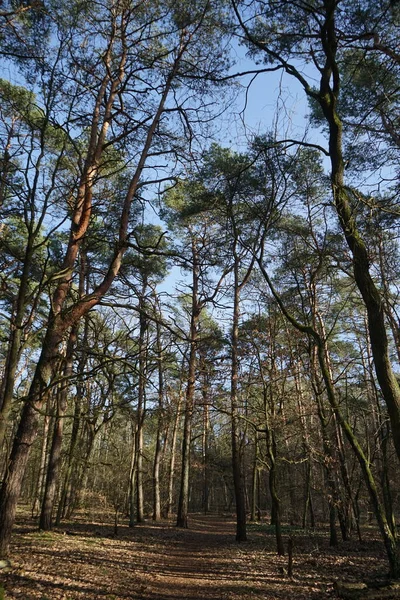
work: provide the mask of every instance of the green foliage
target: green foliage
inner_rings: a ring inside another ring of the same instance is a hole
[[[64,148],[69,140],[67,133],[61,128],[50,123],[45,113],[37,104],[37,97],[35,93],[21,86],[17,86],[4,79],[0,79],[0,98],[5,116],[11,119],[18,119],[29,128],[39,138],[42,134],[53,151],[58,151]]]
[[[143,224],[137,225],[132,233],[132,237],[135,241],[134,245],[136,249],[131,249],[127,251],[124,257],[124,262],[122,270],[122,274],[130,274],[136,277],[146,285],[150,284],[155,285],[161,282],[166,276],[168,269],[168,262],[167,257],[169,248],[165,233],[160,226]]]

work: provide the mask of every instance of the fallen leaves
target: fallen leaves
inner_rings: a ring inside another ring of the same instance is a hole
[[[333,551],[328,547],[324,532],[295,531],[294,578],[286,578],[287,557],[277,557],[274,536],[266,525],[250,530],[248,542],[237,544],[234,539],[234,521],[215,517],[192,516],[190,530],[179,531],[170,523],[155,524],[151,522],[130,528],[121,524],[119,537],[112,536],[112,514],[109,523],[88,523],[81,520],[49,533],[36,532],[33,521],[25,521],[13,537],[12,562],[10,573],[1,572],[5,592],[5,600],[17,599],[30,600],[101,600],[286,600],[292,597],[298,600],[314,600],[332,598],[334,582],[345,577],[351,582],[361,580],[364,574],[386,568],[380,545],[373,540],[362,547],[347,545]],[[315,551],[316,538],[319,550]]]

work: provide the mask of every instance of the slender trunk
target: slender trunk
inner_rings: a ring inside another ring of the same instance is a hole
[[[210,422],[207,378],[205,361],[202,360],[203,380],[202,388],[203,410],[202,448],[202,468],[203,482],[202,505],[204,514],[207,514],[209,510],[209,484],[208,461],[209,432]]]
[[[259,473],[259,464],[258,466],[259,458],[259,451],[258,446],[259,444],[257,432],[255,432],[254,447],[253,467],[252,474],[252,489],[251,502],[250,521],[254,522],[256,519],[257,503],[258,497]]]
[[[370,262],[368,250],[358,228],[354,214],[353,202],[359,203],[359,199],[349,191],[344,182],[345,162],[343,155],[343,125],[337,110],[340,90],[340,71],[336,58],[338,46],[335,20],[336,0],[325,0],[325,21],[321,31],[321,38],[326,54],[326,61],[322,73],[318,98],[329,129],[329,150],[331,165],[331,181],[334,201],[342,230],[352,254],[353,270],[356,283],[364,302],[367,312],[369,334],[376,375],[389,413],[394,443],[399,461],[400,459],[400,387],[392,368],[385,318],[385,302],[370,273]]]
[[[95,447],[95,443],[100,430],[100,428],[96,428],[94,423],[88,422],[87,425],[87,437],[84,448],[82,459],[80,466],[76,473],[71,486],[70,495],[68,505],[68,509],[66,513],[66,518],[70,518],[75,510],[80,505],[82,496],[85,492],[88,486],[89,471]]]
[[[269,418],[267,412],[268,408],[266,403],[265,407],[266,413],[266,426],[265,430],[266,434],[266,444],[269,463],[269,487],[272,505],[271,512],[273,515],[275,530],[277,550],[278,555],[283,556],[285,552],[282,534],[281,521],[281,504],[277,488],[276,455],[276,444],[275,437],[269,426]]]
[[[147,320],[141,310],[139,319],[140,323],[139,339],[138,343],[139,359],[138,401],[137,412],[136,447],[136,501],[137,499],[136,516],[137,522],[140,523],[144,521],[144,500],[143,477],[143,431],[145,411],[145,399],[146,369],[147,355],[146,342]],[[145,284],[143,284],[142,297],[140,303],[141,308],[144,309],[143,300],[144,296]]]
[[[238,395],[238,347],[239,333],[240,299],[239,268],[238,260],[235,257],[234,276],[234,294],[233,317],[231,340],[231,350],[232,354],[231,365],[231,388],[230,392],[231,406],[231,429],[232,451],[232,463],[236,508],[236,540],[240,542],[247,540],[246,514],[245,491],[244,477],[242,465],[242,451],[239,404]]]
[[[335,460],[334,448],[330,437],[328,433],[328,428],[330,425],[330,419],[326,416],[326,412],[323,403],[323,386],[318,373],[318,356],[315,348],[310,348],[311,354],[310,358],[311,366],[311,373],[317,408],[317,412],[321,427],[321,432],[324,461],[323,463],[325,480],[328,493],[327,497],[329,514],[330,538],[329,544],[333,547],[338,545],[338,540],[336,526],[336,519],[337,493],[335,472],[334,468]]]
[[[182,399],[181,390],[179,390],[178,403],[177,401],[176,412],[172,434],[169,466],[168,485],[168,494],[167,501],[165,509],[165,516],[168,520],[171,514],[173,503],[175,473],[176,449],[178,431],[179,427],[179,423],[181,415],[180,410],[181,412]]]
[[[182,466],[180,491],[178,504],[177,523],[177,527],[188,528],[189,483],[190,459],[191,431],[192,418],[194,407],[195,383],[196,367],[197,326],[198,314],[197,308],[192,315],[191,336],[188,371],[188,381],[186,391],[184,418],[183,436],[182,445]]]
[[[158,367],[158,420],[155,451],[153,467],[153,520],[158,522],[161,518],[161,502],[160,479],[160,470],[162,454],[162,441],[164,402],[164,386],[163,357],[161,341],[161,330],[159,322],[157,322],[157,345]]]
[[[71,219],[70,234],[58,283],[53,295],[50,315],[42,349],[22,413],[19,426],[11,453],[6,475],[0,493],[0,557],[7,555],[18,501],[30,450],[37,433],[39,412],[45,400],[48,386],[55,374],[54,362],[66,332],[94,307],[109,289],[119,271],[126,246],[130,211],[155,133],[166,104],[172,84],[189,41],[182,43],[171,70],[167,78],[152,120],[147,129],[146,136],[137,163],[137,167],[128,187],[121,212],[117,243],[107,271],[103,279],[92,293],[73,304],[67,311],[63,311],[65,300],[71,288],[77,255],[91,221],[93,186],[99,170],[108,130],[112,119],[114,104],[125,76],[124,70],[127,52],[124,33],[118,37],[116,27],[109,42],[103,61],[105,68],[104,76],[99,86],[92,115],[87,155],[79,184],[73,213]],[[117,70],[110,68],[117,37],[122,47]],[[111,82],[110,77],[111,72],[117,73]]]
[[[190,330],[190,345],[188,371],[188,376],[185,401],[183,434],[182,447],[182,463],[180,493],[179,495],[177,519],[177,527],[188,528],[189,483],[190,456],[192,417],[194,408],[195,396],[195,386],[197,359],[197,351],[198,323],[201,312],[201,307],[198,300],[199,269],[196,245],[193,239],[192,244],[193,270],[192,271],[192,304]]]
[[[56,496],[57,484],[59,478],[61,463],[61,452],[63,437],[63,432],[68,396],[68,392],[70,384],[69,380],[73,371],[73,354],[76,343],[77,335],[77,325],[71,331],[67,347],[65,360],[64,377],[65,378],[58,391],[57,398],[57,413],[54,425],[54,429],[52,443],[49,458],[46,482],[39,525],[39,528],[43,530],[51,530],[53,526],[53,513]]]
[[[162,451],[162,419],[160,416],[156,437],[156,443],[154,459],[153,470],[153,521],[161,521],[161,501],[160,478],[160,471]]]
[[[135,500],[136,478],[136,471],[137,473],[136,464],[137,457],[136,448],[136,424],[132,424],[132,436],[131,459],[129,479],[129,527],[134,527],[135,523],[135,511],[136,505]]]
[[[16,374],[22,347],[22,343],[27,294],[29,290],[29,282],[33,253],[33,239],[30,238],[27,245],[16,303],[15,314],[12,319],[9,342],[1,387],[0,406],[0,448],[3,446],[8,420],[12,404]]]
[[[79,379],[79,375],[84,372],[87,360],[87,354],[86,350],[89,330],[89,320],[87,316],[83,316],[83,337],[80,344],[82,351],[77,367],[78,378],[76,384],[76,390],[73,421],[70,442],[67,457],[64,481],[62,482],[60,496],[56,518],[56,525],[60,524],[62,518],[64,518],[67,510],[67,503],[69,495],[71,491],[70,487],[71,485],[74,466],[76,459],[76,452],[79,436],[79,431],[81,423],[81,408],[85,392],[82,381]],[[82,244],[80,251],[79,293],[81,297],[88,292],[87,257],[85,246]],[[78,324],[73,328],[71,333],[78,331]]]
[[[43,496],[46,473],[46,463],[49,440],[49,432],[51,419],[50,412],[50,396],[49,394],[46,410],[44,417],[41,449],[39,473],[38,475],[32,510],[32,516],[38,516]]]
[[[59,525],[61,521],[65,516],[68,509],[68,499],[71,494],[72,477],[76,460],[76,450],[79,438],[79,432],[81,421],[81,415],[82,397],[80,387],[78,384],[77,389],[77,394],[75,398],[75,403],[73,421],[71,435],[64,480],[62,486],[57,512],[56,521],[56,525]]]

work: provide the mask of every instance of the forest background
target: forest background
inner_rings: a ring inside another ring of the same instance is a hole
[[[0,553],[7,557],[18,501],[29,503],[42,531],[50,529],[83,506],[112,505],[116,513],[128,514],[131,525],[150,516],[156,521],[176,513],[178,527],[187,527],[189,511],[236,511],[236,540],[246,540],[246,521],[268,516],[275,527],[278,554],[283,552],[281,521],[308,526],[329,522],[331,545],[356,533],[361,540],[363,524],[375,518],[386,551],[391,577],[400,577],[396,518],[399,508],[400,409],[399,369],[400,347],[398,301],[399,3],[363,0],[206,2],[153,1],[47,2],[3,2],[0,13],[1,94],[0,227],[1,260],[0,307],[1,342],[0,431],[2,482],[0,497]]]

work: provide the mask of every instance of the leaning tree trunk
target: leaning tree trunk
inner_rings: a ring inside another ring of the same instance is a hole
[[[119,95],[121,85],[125,77],[125,66],[127,54],[126,38],[124,29],[117,34],[117,29],[112,27],[112,36],[102,59],[105,69],[103,78],[100,82],[92,115],[87,154],[79,184],[75,205],[71,219],[70,236],[57,286],[53,295],[48,324],[41,352],[24,406],[8,464],[7,473],[0,492],[0,556],[7,556],[19,496],[31,447],[37,434],[39,413],[45,401],[49,385],[53,383],[56,372],[54,362],[66,333],[86,314],[95,306],[108,291],[119,271],[127,245],[130,211],[149,152],[175,77],[189,40],[181,45],[175,58],[151,121],[148,126],[135,171],[124,198],[121,210],[117,241],[104,278],[91,293],[64,310],[65,301],[72,286],[73,276],[80,247],[91,222],[93,189],[99,170],[114,109],[114,104]],[[118,64],[115,59],[115,46],[117,42],[121,49]]]
[[[329,152],[331,164],[331,181],[335,205],[341,227],[352,254],[353,269],[355,280],[367,310],[369,335],[376,374],[388,411],[397,455],[400,461],[400,387],[392,368],[389,351],[389,346],[385,318],[385,301],[374,282],[370,272],[370,262],[368,250],[358,228],[354,215],[353,202],[358,203],[357,194],[349,191],[344,179],[345,163],[343,155],[343,125],[337,110],[340,91],[340,72],[336,57],[338,48],[335,24],[335,13],[338,3],[334,0],[325,0],[325,21],[321,29],[321,39],[326,56],[326,61],[322,71],[318,99],[329,129]]]
[[[329,403],[336,416],[346,438],[355,454],[360,466],[375,514],[384,544],[389,562],[390,574],[393,578],[400,578],[400,551],[398,547],[396,535],[394,535],[387,521],[385,511],[380,499],[369,461],[358,441],[356,436],[349,423],[341,411],[337,400],[334,386],[329,368],[326,363],[327,342],[312,326],[303,324],[296,320],[287,309],[272,283],[266,270],[261,257],[258,261],[262,273],[270,288],[282,312],[291,324],[300,332],[307,334],[311,343],[315,344],[318,362]]]

